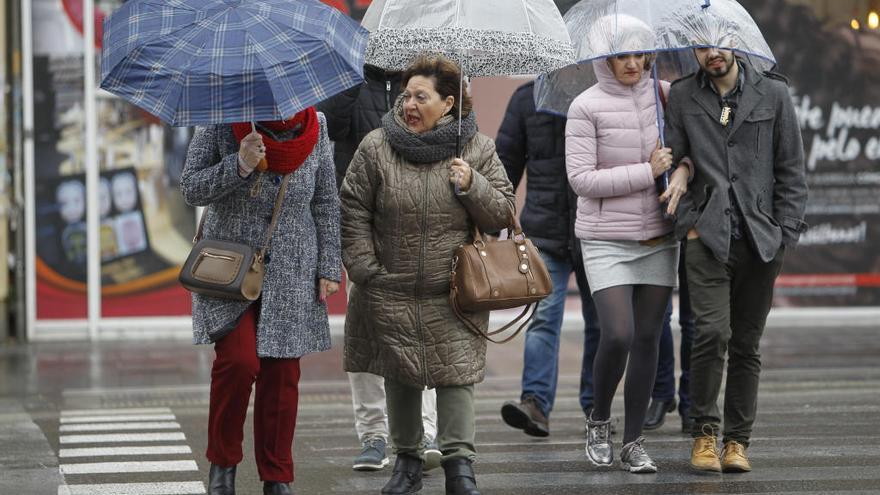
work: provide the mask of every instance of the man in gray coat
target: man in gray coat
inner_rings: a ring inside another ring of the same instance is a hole
[[[696,328],[691,358],[693,435],[692,468],[705,471],[743,472],[752,470],[746,453],[756,413],[760,365],[759,344],[772,301],[774,281],[780,271],[786,247],[795,245],[807,226],[803,220],[807,195],[803,146],[798,123],[784,76],[769,72],[761,72],[729,50],[702,48],[694,50],[701,70],[672,84],[666,121],[667,144],[673,151],[675,164],[688,155],[695,163],[695,176],[676,211],[676,237],[687,238],[686,265]],[[717,405],[726,355],[728,364],[723,417]],[[716,436],[723,418],[723,449],[719,457]]]

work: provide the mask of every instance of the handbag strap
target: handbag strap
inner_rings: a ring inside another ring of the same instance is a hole
[[[259,252],[260,259],[264,256],[265,252],[268,248],[272,235],[277,224],[278,218],[291,174],[285,174],[275,200],[272,217],[265,236],[265,241]],[[208,207],[207,206],[200,219],[197,231],[193,240],[193,244],[197,243],[203,237],[203,229]]]
[[[527,305],[520,314],[509,323],[494,331],[485,332],[472,322],[464,313],[458,305],[455,297],[457,289],[454,289],[450,294],[450,304],[457,318],[464,323],[469,330],[477,335],[497,344],[504,344],[515,338],[526,326],[532,319],[537,308],[538,304],[534,303]],[[511,335],[501,340],[496,340],[491,337],[500,333],[510,328],[517,323],[528,313],[531,308],[531,312],[528,316]]]

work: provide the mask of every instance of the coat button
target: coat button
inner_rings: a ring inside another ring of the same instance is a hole
[[[733,147],[735,146],[735,142],[733,141],[729,141],[728,143],[728,147]]]
[[[270,258],[271,259],[269,254],[265,254],[267,255],[264,255],[264,263],[267,264],[270,262]]]
[[[738,176],[735,174],[734,174],[730,177],[730,181],[732,182],[736,182],[738,180]]]
[[[731,210],[730,208],[726,208],[724,211],[725,215],[729,215],[731,214]]]

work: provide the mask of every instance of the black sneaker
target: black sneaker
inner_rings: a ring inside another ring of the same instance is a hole
[[[363,442],[361,453],[353,460],[353,469],[359,471],[375,471],[383,469],[390,462],[385,453],[386,449],[386,441],[382,438],[377,437],[373,438],[369,438]]]

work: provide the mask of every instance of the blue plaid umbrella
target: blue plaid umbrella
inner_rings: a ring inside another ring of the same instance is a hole
[[[104,22],[101,88],[117,95],[174,126],[204,125],[236,122],[280,120],[361,82],[368,33],[350,18],[317,0],[129,0]]]

